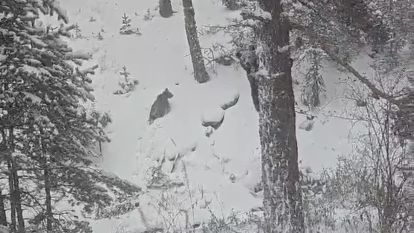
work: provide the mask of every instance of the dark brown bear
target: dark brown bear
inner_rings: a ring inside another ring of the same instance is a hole
[[[152,124],[154,120],[162,117],[169,113],[171,108],[169,103],[168,99],[173,97],[173,94],[166,88],[162,93],[158,95],[151,108],[151,109],[148,122],[150,123],[148,124]]]

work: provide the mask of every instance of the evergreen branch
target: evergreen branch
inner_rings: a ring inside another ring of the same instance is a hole
[[[311,31],[301,25],[291,22],[291,27],[300,31],[304,33],[319,44],[320,48],[328,55],[328,57],[340,65],[353,75],[363,84],[371,91],[374,98],[382,98],[387,100],[394,104],[399,105],[399,102],[395,98],[395,96],[390,95],[381,90],[365,76],[360,73],[350,64],[342,59],[333,52],[331,50],[328,46],[329,43],[323,38],[317,35],[317,33]]]

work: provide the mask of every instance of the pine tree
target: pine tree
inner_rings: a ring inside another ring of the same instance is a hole
[[[136,85],[140,84],[138,80],[134,80],[130,78],[129,79],[130,74],[125,66],[124,65],[120,74],[122,76],[122,80],[118,83],[121,88],[121,90],[118,90],[113,93],[116,95],[118,95],[127,94],[135,90]]]
[[[98,32],[97,39],[99,40],[103,40],[104,39],[101,32]]]
[[[133,29],[131,24],[131,20],[124,12],[124,15],[122,17],[122,24],[120,30],[120,34],[125,35],[129,35],[134,34],[141,35],[141,34],[138,28],[137,29]]]
[[[150,9],[148,8],[146,13],[143,18],[145,21],[149,21],[153,19],[154,17],[154,15],[152,14]]]
[[[79,39],[83,38],[81,29],[80,28],[78,24],[75,24],[74,28],[73,32],[74,30],[73,36],[75,39]]]
[[[128,34],[131,30],[131,20],[124,12],[124,15],[122,17],[122,25],[120,29],[120,33],[123,34]]]
[[[307,106],[311,109],[315,108],[320,106],[321,102],[320,98],[325,91],[325,84],[321,72],[322,65],[321,64],[321,54],[315,48],[311,48],[308,52],[310,66],[305,75],[305,79],[302,92],[302,98],[303,104]]]
[[[7,164],[8,173],[11,231],[21,233],[34,227],[41,231],[52,232],[92,232],[86,221],[78,220],[76,213],[67,212],[69,216],[59,219],[65,214],[54,208],[55,200],[82,204],[84,212],[91,214],[95,208],[101,208],[111,204],[113,197],[122,198],[136,194],[140,191],[138,187],[105,174],[92,164],[91,158],[99,155],[93,148],[97,142],[109,141],[101,127],[92,117],[90,112],[81,103],[94,101],[90,84],[92,80],[87,75],[93,74],[96,67],[80,71],[76,66],[81,65],[83,60],[89,59],[91,55],[73,52],[61,37],[68,37],[74,26],[61,26],[56,29],[49,27],[45,29],[35,24],[39,10],[44,14],[57,14],[59,19],[67,23],[67,18],[55,2],[47,1],[21,1],[19,2],[6,2],[0,5],[0,13],[7,15],[13,13],[15,17],[1,18],[0,28],[7,39],[2,54],[2,59],[0,86],[1,90],[0,101],[0,121],[1,143],[6,159],[0,162]],[[38,214],[26,222],[24,218],[25,205],[37,210]],[[30,23],[25,19],[27,11],[35,12],[35,16]]]

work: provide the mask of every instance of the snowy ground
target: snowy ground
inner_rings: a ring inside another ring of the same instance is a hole
[[[143,187],[146,192],[139,198],[140,208],[125,216],[94,222],[94,233],[139,232],[148,225],[152,226],[169,221],[161,217],[156,203],[164,201],[176,202],[175,206],[168,207],[172,212],[181,209],[187,209],[193,223],[210,218],[211,212],[224,217],[233,211],[244,212],[261,205],[261,197],[250,194],[260,179],[260,163],[258,129],[258,116],[254,109],[250,95],[250,87],[242,68],[218,66],[211,72],[212,80],[205,84],[197,84],[193,78],[188,46],[186,41],[181,1],[173,0],[173,7],[177,12],[173,17],[166,19],[160,17],[156,8],[159,1],[149,0],[72,0],[62,1],[62,6],[68,10],[71,22],[79,24],[83,38],[74,40],[70,43],[77,49],[87,50],[95,56],[91,64],[99,64],[100,68],[94,78],[96,109],[110,113],[113,122],[107,130],[112,141],[104,146],[102,165],[106,169]],[[324,107],[315,120],[313,130],[297,129],[301,167],[310,167],[316,171],[333,166],[337,156],[348,153],[352,148],[348,140],[351,123],[341,118],[333,118],[327,115],[341,115],[347,108],[339,73],[333,69],[326,69],[327,96]],[[200,29],[204,25],[225,24],[237,14],[222,7],[219,0],[194,0],[197,22]],[[145,189],[149,169],[162,163],[165,158],[162,169],[172,179],[186,184],[161,195],[162,191]],[[170,100],[172,107],[171,113],[149,125],[148,118],[151,105],[155,99],[166,87],[175,95]],[[138,88],[128,96],[113,95],[121,78],[119,74],[123,65],[139,83]],[[142,35],[120,35],[121,16],[125,13],[132,18],[133,27],[138,27]],[[222,126],[206,137],[208,129],[202,125],[202,119],[213,119],[224,115]],[[200,37],[202,47],[207,48],[217,41],[223,43],[230,38],[219,34]],[[232,100],[239,94],[237,105],[226,110],[221,110],[221,105]],[[306,117],[298,114],[298,126],[303,126]],[[154,16],[151,20],[143,20],[148,11]],[[181,161],[173,165],[178,153]],[[99,31],[104,40],[96,39]],[[176,164],[180,168],[171,171]]]

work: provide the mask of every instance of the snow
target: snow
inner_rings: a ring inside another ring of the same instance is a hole
[[[202,118],[201,116],[203,126],[216,125],[220,123],[224,120],[225,112],[221,107],[211,107],[213,108],[207,109],[202,113]]]
[[[92,55],[88,53],[86,53],[82,51],[79,50],[68,54],[68,59],[81,59],[86,60],[92,58]]]
[[[278,52],[281,53],[285,53],[289,51],[290,47],[290,45],[286,45],[282,47],[278,47]]]
[[[190,56],[185,34],[181,0],[173,0],[173,9],[177,12],[170,18],[161,18],[156,9],[158,1],[148,0],[77,0],[60,1],[72,23],[77,23],[84,38],[68,41],[75,51],[82,50],[82,54],[93,54],[93,60],[86,62],[85,66],[100,65],[92,77],[96,100],[95,109],[109,113],[113,121],[106,130],[112,141],[103,145],[103,157],[100,163],[107,170],[144,188],[144,194],[139,197],[140,207],[126,215],[116,218],[93,221],[93,231],[99,233],[130,232],[141,232],[149,226],[156,227],[164,224],[159,211],[155,206],[168,194],[170,201],[182,204],[169,207],[171,211],[193,206],[194,222],[208,221],[211,216],[209,210],[218,215],[229,216],[233,211],[246,212],[261,206],[262,197],[252,192],[261,179],[260,147],[258,129],[258,115],[253,106],[249,84],[244,71],[241,67],[216,65],[215,70],[209,69],[212,79],[204,84],[198,84],[193,77]],[[334,166],[337,156],[349,153],[352,148],[348,140],[352,123],[339,117],[332,119],[331,115],[341,115],[349,110],[343,98],[345,85],[340,81],[344,76],[332,68],[326,68],[324,73],[328,91],[324,107],[318,112],[318,117],[312,120],[313,126],[311,130],[297,130],[301,167],[310,167],[315,171]],[[225,25],[238,14],[226,10],[219,1],[195,0],[194,5],[199,30],[204,25]],[[172,112],[150,125],[147,121],[152,102],[166,87],[175,95],[170,100]],[[184,187],[177,187],[164,192],[147,188],[148,170],[159,165],[170,180],[185,183]],[[119,72],[124,65],[139,82],[134,91],[127,96],[111,94],[118,89]],[[119,35],[123,13],[131,18],[132,28],[139,28],[142,36],[131,36]],[[228,35],[218,34],[200,36],[201,47],[206,48],[217,42],[229,41]],[[201,122],[219,122],[225,118],[219,129],[204,127]],[[298,126],[306,120],[306,115],[297,114]],[[143,19],[148,11],[155,16],[149,20]],[[258,16],[267,18],[271,15],[266,12],[258,12]],[[103,40],[95,38],[98,33],[102,34]],[[233,102],[234,106],[227,108],[222,107]]]
[[[49,3],[53,11],[55,11],[59,14],[59,18],[62,18],[65,23],[68,23],[69,19],[67,13],[67,11],[63,8],[61,6],[59,1],[50,1]]]

